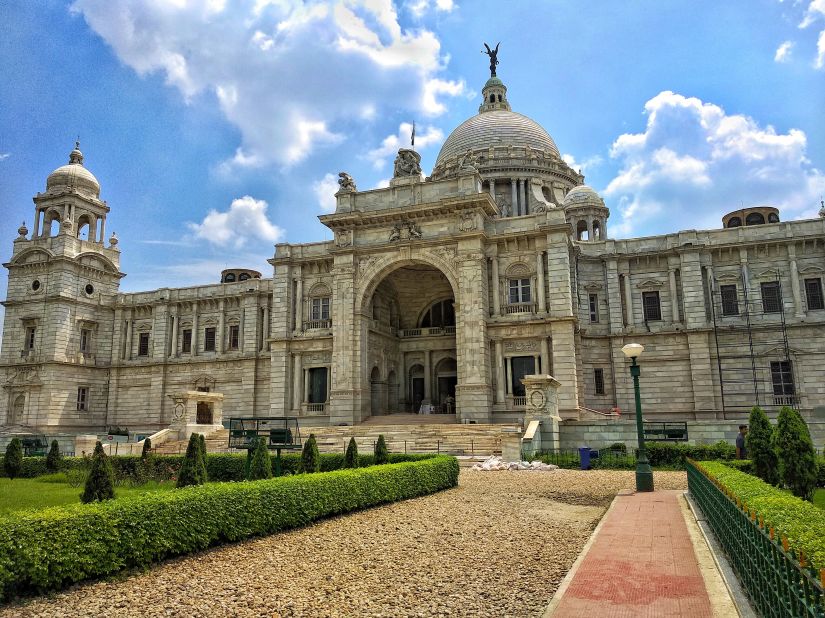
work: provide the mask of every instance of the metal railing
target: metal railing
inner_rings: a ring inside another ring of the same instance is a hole
[[[691,462],[686,461],[689,491],[703,513],[725,553],[734,571],[757,611],[766,618],[822,618],[825,614],[825,592],[821,579],[825,578],[825,572],[819,574],[811,567],[806,565],[804,559],[788,548],[787,539],[775,539],[773,528],[766,529],[764,521],[757,518],[757,514],[730,498],[707,476]]]

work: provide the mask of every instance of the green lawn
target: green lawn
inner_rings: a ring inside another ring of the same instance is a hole
[[[822,509],[825,509],[825,489],[818,489],[814,491],[813,500],[813,504],[817,506]]]
[[[70,485],[63,473],[30,479],[16,479],[0,478],[0,515],[16,511],[28,509],[36,509],[67,504],[80,503],[79,497],[83,490],[82,486],[74,487]],[[174,484],[170,482],[163,483],[150,482],[140,487],[115,487],[115,497],[119,498],[138,495],[150,491],[165,491],[174,488]]]

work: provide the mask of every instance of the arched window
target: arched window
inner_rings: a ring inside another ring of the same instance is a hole
[[[25,394],[20,394],[15,398],[10,412],[10,416],[8,420],[8,424],[15,424],[22,423],[25,406]]]
[[[601,225],[599,221],[594,221],[593,224],[593,240],[602,240]]]
[[[775,223],[781,221],[776,213],[769,213],[768,218],[768,222],[771,223]]]
[[[43,230],[45,235],[52,237],[59,235],[61,221],[59,213],[53,210],[46,213],[44,221],[44,226]]]
[[[582,220],[577,223],[576,232],[576,236],[577,240],[582,241],[589,241],[589,233],[586,221]]]
[[[498,102],[501,102],[502,100],[502,96],[500,95],[498,95]]]
[[[727,227],[730,228],[738,227],[742,225],[742,222],[740,217],[731,217],[728,221]]]
[[[747,215],[745,222],[746,226],[764,224],[765,220],[764,216],[760,213],[754,212]]]
[[[493,103],[495,102],[495,96],[496,95],[492,94],[490,96],[490,102]]]
[[[236,275],[233,273],[227,273],[224,278],[224,282],[228,283],[231,282],[235,282],[236,280]]]
[[[245,281],[249,279],[250,277],[248,273],[241,273],[239,276],[238,280],[241,281]]]
[[[447,299],[433,303],[423,314],[418,324],[422,328],[456,326],[455,318],[454,303],[453,299]]]
[[[78,227],[77,232],[77,238],[83,240],[89,240],[91,227],[91,222],[89,216],[84,215],[79,218],[77,224]]]

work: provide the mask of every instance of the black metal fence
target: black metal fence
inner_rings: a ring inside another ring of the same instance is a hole
[[[544,463],[556,465],[561,468],[574,469],[634,469],[636,462],[635,455],[632,448],[630,452],[618,449],[556,449],[539,451],[532,457],[525,459],[539,459]]]
[[[825,618],[825,593],[822,580],[825,576],[825,569],[822,574],[804,563],[804,559],[788,548],[786,541],[775,540],[772,530],[766,530],[758,522],[755,514],[741,508],[692,463],[688,460],[687,465],[689,492],[704,514],[738,578],[758,612],[766,618]]]

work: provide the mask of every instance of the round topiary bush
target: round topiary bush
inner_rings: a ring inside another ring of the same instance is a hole
[[[91,469],[85,483],[84,491],[80,496],[82,503],[88,503],[96,501],[112,500],[115,496],[114,491],[114,474],[111,462],[106,455],[101,442],[99,440],[96,444],[92,459]]]

